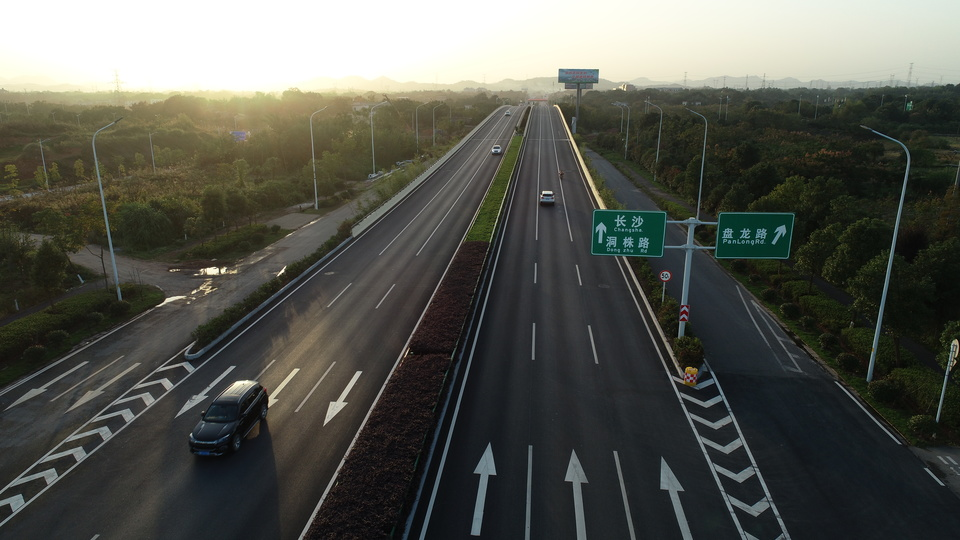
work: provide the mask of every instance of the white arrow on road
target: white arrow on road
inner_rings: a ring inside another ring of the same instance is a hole
[[[268,407],[272,407],[279,401],[277,397],[283,389],[292,379],[295,375],[299,372],[300,368],[295,368],[281,383],[274,391],[270,394],[268,402]]]
[[[324,423],[324,426],[337,415],[347,404],[345,401],[347,395],[355,384],[363,371],[357,371],[352,378],[344,390],[336,401],[330,402]]]
[[[122,372],[95,390],[89,391],[83,396],[72,406],[68,410],[68,412],[93,399],[94,399],[103,394],[105,389],[123,377],[128,373],[138,367],[140,364],[139,362],[132,365]]]
[[[582,484],[589,483],[574,450],[572,451],[571,458],[569,462],[565,477],[565,481],[572,483],[573,487],[574,507],[576,524],[577,540],[586,540],[586,532],[584,512],[582,492]]]
[[[661,456],[661,470],[660,489],[669,492],[670,498],[681,530],[682,536],[685,540],[693,539],[679,498],[679,492],[684,491],[678,480],[663,458]]]
[[[779,239],[787,234],[787,229],[785,225],[781,225],[775,229],[775,235],[771,243],[771,244],[775,245]]]
[[[485,497],[490,476],[496,476],[496,471],[491,443],[488,443],[488,445],[475,469],[474,474],[480,475],[479,483],[471,531],[471,536],[479,536],[481,531],[485,501]]]
[[[212,389],[215,386],[221,382],[236,366],[230,366],[209,385],[198,394],[191,397],[184,405],[175,417],[178,417],[209,397],[208,394]]]
[[[606,225],[602,222],[597,225],[598,226],[594,229],[598,234],[598,243],[603,243],[603,235],[606,231],[607,230]]]
[[[39,388],[35,388],[30,390],[6,409],[7,410],[45,392],[48,388],[50,386],[67,376],[88,363],[87,361],[84,361],[73,368],[54,379],[48,382],[43,386]]]

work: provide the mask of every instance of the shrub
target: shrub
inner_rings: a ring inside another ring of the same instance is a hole
[[[677,300],[669,296],[668,295],[657,311],[657,315],[661,328],[665,329],[669,333],[670,329],[678,328],[679,324],[679,304]]]
[[[45,336],[44,340],[47,345],[51,347],[57,347],[63,345],[69,338],[69,334],[67,331],[60,329],[49,331]]]
[[[936,439],[937,432],[939,427],[936,422],[934,416],[924,414],[922,415],[915,415],[910,418],[908,422],[909,429],[913,434],[922,440],[929,441]]]
[[[818,294],[816,295],[805,295],[801,296],[798,302],[803,313],[814,317],[823,326],[833,333],[838,333],[847,325],[850,320],[849,308],[834,300]]]
[[[788,302],[781,305],[779,309],[781,314],[785,317],[789,319],[796,319],[800,316],[801,312],[799,307],[796,303]]]
[[[807,331],[814,331],[817,327],[817,322],[815,318],[811,316],[807,315],[803,315],[799,318],[799,322],[802,328]]]
[[[47,351],[46,347],[42,345],[32,345],[25,350],[23,354],[23,359],[30,363],[34,363],[42,361],[46,357]]]
[[[89,326],[96,326],[100,324],[105,318],[104,314],[98,311],[95,311],[84,314],[84,322]]]
[[[131,309],[131,305],[128,301],[124,300],[120,300],[111,303],[108,308],[110,315],[116,317],[120,317],[128,313]]]
[[[882,334],[877,348],[875,365],[884,373],[889,373],[893,368],[910,366],[916,363],[915,355],[906,350],[900,349],[900,365],[897,365],[897,351],[892,337]],[[852,353],[862,358],[870,358],[873,347],[874,328],[845,328],[842,332],[843,341]]]
[[[897,379],[889,378],[879,379],[873,381],[868,384],[868,391],[869,395],[882,404],[893,405],[899,401],[904,391],[903,383]]]
[[[752,267],[749,261],[742,259],[735,259],[731,261],[731,269],[736,272],[742,274],[746,274],[751,271]]]
[[[702,343],[699,338],[688,336],[680,336],[675,341],[674,348],[680,368],[693,367],[699,368],[702,365],[704,356],[704,351]]]
[[[836,335],[829,332],[825,332],[819,335],[821,336],[816,341],[820,343],[820,347],[829,351],[834,351],[840,348],[840,339]]]
[[[750,282],[755,284],[764,283],[765,280],[763,275],[756,273],[751,273],[749,276],[749,280]]]
[[[761,293],[761,297],[765,302],[772,303],[777,303],[780,299],[780,295],[776,289],[770,288],[765,288]]]
[[[790,280],[780,283],[780,292],[783,298],[789,301],[798,302],[802,296],[806,295],[810,289],[810,285],[808,281],[804,280]]]
[[[846,353],[841,353],[836,357],[836,361],[839,367],[844,371],[851,373],[858,373],[862,366],[859,358],[852,354]]]

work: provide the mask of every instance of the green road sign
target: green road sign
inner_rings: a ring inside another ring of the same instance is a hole
[[[594,255],[657,257],[663,257],[666,212],[654,211],[605,210],[594,210],[593,217],[591,252]]]
[[[795,215],[791,213],[728,213],[719,213],[717,230],[715,258],[750,259],[789,259]]]

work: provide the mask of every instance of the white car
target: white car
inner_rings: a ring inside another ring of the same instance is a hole
[[[505,116],[511,116],[511,114],[512,114],[510,110],[508,110],[505,112]]]
[[[492,148],[492,154],[499,155],[497,154],[502,154],[502,149],[501,145],[494,145]]]
[[[539,205],[555,205],[555,196],[553,191],[549,190],[544,190],[540,192],[539,201]]]

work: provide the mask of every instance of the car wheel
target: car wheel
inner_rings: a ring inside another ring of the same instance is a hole
[[[266,419],[267,414],[268,410],[268,407],[266,403],[262,403],[261,405],[260,414],[260,419],[261,421]]]
[[[236,433],[233,437],[231,443],[231,451],[234,452],[238,451],[241,445],[243,437],[240,433]]]

